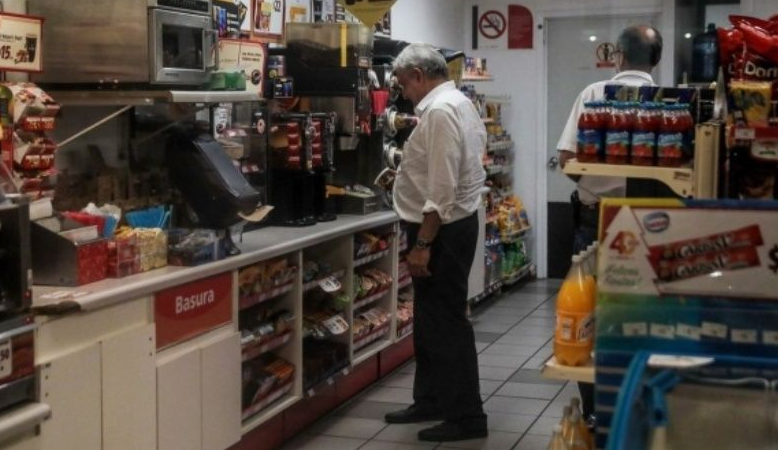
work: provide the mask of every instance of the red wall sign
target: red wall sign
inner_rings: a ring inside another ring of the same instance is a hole
[[[155,293],[155,318],[157,341],[157,350],[191,338],[224,324],[229,323],[232,319],[232,273],[226,273]]]
[[[533,48],[533,35],[534,31],[533,22],[533,17],[531,11],[526,7],[518,5],[508,5],[508,49],[529,49]]]

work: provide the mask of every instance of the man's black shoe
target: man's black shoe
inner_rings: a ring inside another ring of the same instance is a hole
[[[443,420],[442,414],[431,409],[427,408],[419,407],[414,404],[403,410],[387,413],[385,416],[385,422],[392,424],[405,424],[432,421],[438,421]]]
[[[488,437],[488,432],[485,420],[478,420],[474,421],[468,421],[458,422],[446,421],[436,426],[419,431],[418,436],[419,440],[437,442],[456,441],[481,438]]]

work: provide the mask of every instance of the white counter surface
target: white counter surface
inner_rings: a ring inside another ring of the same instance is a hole
[[[94,310],[125,301],[139,298],[161,290],[187,283],[199,279],[234,270],[249,264],[316,245],[322,242],[359,231],[388,224],[400,220],[393,211],[385,211],[365,216],[339,215],[336,221],[320,223],[310,227],[268,227],[244,233],[242,242],[236,237],[236,244],[242,250],[241,254],[208,264],[192,267],[169,266],[148,272],[117,279],[111,278],[94,283],[77,287],[45,286],[33,286],[33,307],[40,313],[63,314],[69,312]]]

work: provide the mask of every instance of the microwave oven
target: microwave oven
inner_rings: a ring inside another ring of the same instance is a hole
[[[43,84],[106,85],[156,85],[201,86],[208,82],[211,72],[217,69],[218,58],[217,31],[213,28],[211,14],[211,0],[87,0],[72,1],[51,0],[28,0],[28,13],[44,17],[43,73],[32,75],[33,81]]]

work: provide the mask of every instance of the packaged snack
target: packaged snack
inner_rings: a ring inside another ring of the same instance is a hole
[[[730,91],[732,99],[732,105],[735,111],[739,111],[749,126],[767,126],[770,111],[772,96],[772,82],[736,80],[730,83]]]

